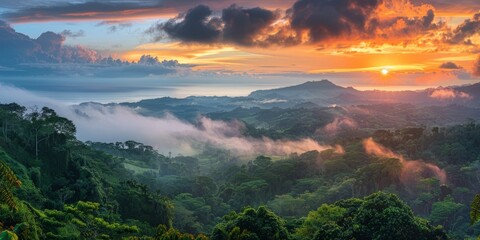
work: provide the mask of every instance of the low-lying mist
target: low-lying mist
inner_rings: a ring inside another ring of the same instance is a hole
[[[199,117],[197,125],[179,119],[172,115],[167,115],[161,118],[143,116],[130,108],[119,106],[108,106],[92,103],[70,106],[51,99],[39,97],[32,93],[18,88],[0,85],[0,102],[4,103],[15,102],[28,107],[35,105],[39,107],[47,106],[56,110],[59,115],[69,118],[74,122],[77,128],[77,138],[83,141],[112,142],[132,140],[153,146],[161,153],[173,152],[173,154],[192,155],[200,152],[207,146],[228,150],[233,154],[242,157],[261,155],[287,155],[293,153],[301,153],[313,150],[322,151],[328,149],[334,149],[340,153],[344,150],[339,146],[329,146],[320,144],[312,139],[308,138],[297,140],[275,140],[268,138],[253,138],[243,134],[244,126],[241,122],[235,121],[228,122],[211,120],[205,117]]]
[[[446,172],[435,165],[430,163],[427,163],[421,160],[409,160],[405,159],[402,155],[395,153],[389,149],[376,142],[372,138],[368,138],[363,141],[364,148],[367,154],[376,155],[374,156],[389,158],[395,158],[399,159],[402,165],[401,180],[404,183],[413,183],[417,181],[422,174],[429,174],[433,175],[443,184],[445,184],[447,180]]]
[[[264,137],[260,139],[243,135],[244,124],[237,121],[226,122],[222,121],[215,121],[205,117],[200,117],[196,125],[181,120],[170,114],[160,118],[142,116],[132,109],[118,106],[108,107],[96,104],[86,104],[79,106],[74,106],[75,112],[74,121],[78,128],[78,139],[106,142],[133,140],[145,143],[153,146],[160,151],[187,154],[194,154],[199,152],[207,145],[217,148],[228,150],[232,153],[239,156],[252,156],[261,154],[274,155],[285,155],[296,152],[301,153],[312,150],[322,151],[333,147],[321,145],[313,140],[308,138],[296,141],[288,140],[274,140]]]

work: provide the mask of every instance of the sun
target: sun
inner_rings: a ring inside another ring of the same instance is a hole
[[[381,71],[381,73],[383,76],[387,76],[389,74],[389,70],[387,68],[383,68]]]

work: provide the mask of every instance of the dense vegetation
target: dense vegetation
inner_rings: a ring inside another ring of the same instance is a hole
[[[480,125],[473,122],[444,128],[413,127],[397,129],[358,130],[355,134],[339,134],[329,141],[346,147],[343,155],[330,150],[320,152],[314,151],[286,156],[257,156],[245,161],[221,149],[208,149],[196,156],[163,156],[150,147],[134,141],[111,143],[80,142],[75,137],[76,130],[72,121],[57,115],[51,108],[27,109],[16,104],[0,104],[0,186],[0,239],[241,239],[441,239],[474,237],[480,235],[480,225],[477,221],[479,207],[471,203],[480,188]],[[402,173],[407,168],[403,159],[367,154],[362,143],[365,137],[372,137],[377,142],[409,159],[420,159],[444,169],[448,179],[444,184],[431,170],[420,168],[412,172],[406,181]],[[312,117],[301,120],[310,126],[318,127],[329,121],[318,122]],[[282,118],[297,118],[293,114]]]

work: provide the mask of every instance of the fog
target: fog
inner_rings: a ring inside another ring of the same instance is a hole
[[[426,163],[420,160],[409,160],[405,159],[402,155],[395,153],[389,149],[377,143],[372,138],[368,138],[363,141],[364,148],[367,154],[375,155],[375,156],[387,158],[395,158],[399,159],[402,165],[401,179],[403,183],[414,183],[421,175],[426,174],[430,174],[435,176],[442,184],[446,184],[447,177],[445,171],[434,164]]]
[[[106,106],[94,103],[78,105],[67,105],[51,99],[37,96],[27,91],[10,86],[0,85],[0,102],[4,103],[15,102],[28,107],[36,106],[40,107],[47,106],[53,108],[60,115],[71,119],[77,127],[77,138],[83,141],[114,142],[132,140],[153,146],[161,153],[173,152],[173,154],[192,155],[201,152],[206,146],[228,150],[238,156],[254,156],[263,154],[270,155],[287,155],[293,153],[301,153],[313,150],[321,151],[334,148],[337,152],[342,153],[342,148],[338,146],[330,146],[322,145],[309,138],[302,139],[294,141],[286,139],[282,140],[274,140],[264,137],[259,139],[243,135],[244,126],[241,122],[235,121],[229,122],[215,121],[205,117],[200,117],[195,125],[179,119],[172,115],[167,115],[161,118],[142,116],[133,109],[120,106]]]
[[[324,132],[330,135],[336,134],[338,131],[348,129],[354,129],[358,127],[358,125],[356,121],[351,118],[347,117],[336,117],[332,122],[328,124],[323,128],[323,132]]]
[[[472,97],[467,93],[459,91],[449,88],[437,88],[439,89],[435,89],[430,95],[431,99],[432,98],[443,100],[463,99],[471,99]]]

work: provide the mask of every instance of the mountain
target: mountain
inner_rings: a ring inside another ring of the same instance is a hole
[[[422,105],[442,105],[457,104],[475,107],[480,103],[480,83],[470,85],[455,87],[441,87],[415,91],[384,91],[376,90],[360,91],[350,87],[347,88],[339,86],[327,80],[311,81],[298,85],[275,89],[254,91],[248,96],[251,98],[264,100],[269,99],[280,99],[290,102],[291,106],[301,106],[303,103],[310,102],[320,106],[339,105],[379,104],[392,103],[406,103]]]
[[[267,90],[260,90],[252,92],[249,97],[257,99],[273,99],[296,100],[311,100],[324,101],[330,98],[335,97],[341,94],[353,94],[359,91],[352,88],[345,88],[337,85],[327,80],[322,80],[320,81],[311,81],[298,85],[275,89]]]
[[[437,106],[452,110],[452,106],[468,107],[468,114],[461,114],[460,117],[477,117],[475,113],[480,105],[480,83],[462,86],[441,87],[415,91],[386,91],[374,90],[362,91],[349,87],[338,86],[327,80],[320,81],[310,81],[297,85],[274,89],[255,91],[245,97],[192,96],[185,98],[172,98],[168,97],[144,100],[131,103],[118,103],[108,104],[108,106],[122,106],[134,109],[141,114],[147,116],[161,117],[168,113],[189,121],[195,121],[199,115],[209,115],[213,113],[235,113],[239,110],[244,109],[263,109],[267,110],[272,108],[291,109],[311,109],[335,106],[354,106],[363,105],[367,106],[374,105],[404,104],[416,106],[420,108]],[[458,122],[457,118],[454,122]]]
[[[458,91],[467,93],[468,94],[474,98],[478,100],[476,101],[480,100],[480,82],[478,83],[474,83],[476,84],[462,86],[454,87],[454,89]]]

